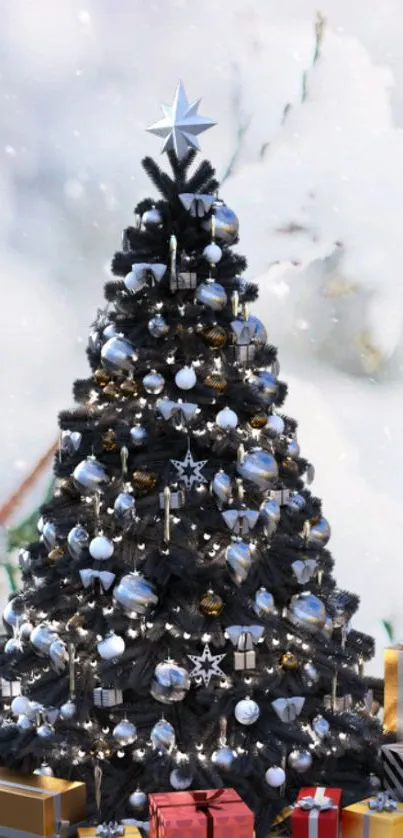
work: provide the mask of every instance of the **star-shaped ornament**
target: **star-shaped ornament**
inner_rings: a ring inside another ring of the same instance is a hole
[[[173,460],[170,461],[177,471],[178,475],[178,479],[184,483],[187,489],[191,489],[194,484],[204,483],[208,482],[205,477],[201,474],[201,470],[209,460],[195,461],[194,460],[189,446],[187,452],[183,461]]]
[[[173,149],[179,161],[186,156],[189,149],[194,149],[198,151],[200,147],[196,136],[216,124],[212,121],[197,114],[200,99],[190,104],[189,103],[181,80],[177,88],[172,106],[165,105],[161,106],[164,115],[163,119],[149,127],[147,131],[163,138],[162,153]]]
[[[195,678],[200,678],[203,680],[204,686],[208,687],[212,677],[225,677],[225,673],[220,669],[219,665],[226,656],[226,653],[218,655],[212,655],[208,644],[205,644],[202,655],[186,655],[194,665],[194,669],[190,673],[190,677]]]

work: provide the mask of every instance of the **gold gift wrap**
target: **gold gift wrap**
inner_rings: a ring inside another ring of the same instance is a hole
[[[396,644],[385,649],[384,654],[384,727],[387,732],[396,734],[398,741],[403,740],[403,644]]]
[[[347,807],[342,810],[342,834],[343,838],[402,838],[403,834],[403,804],[398,804],[396,811],[391,812],[371,810],[368,806],[368,801],[372,798],[368,798],[360,802]]]
[[[84,820],[86,813],[86,785],[79,782],[73,782],[41,775],[26,775],[0,768],[0,838],[45,838],[56,835],[58,824],[64,821],[73,824]]]
[[[119,838],[143,838],[137,826],[131,825],[127,825],[121,824],[122,828],[124,831]],[[97,833],[98,826],[93,826],[91,827],[80,827],[77,832],[78,838],[98,838]]]

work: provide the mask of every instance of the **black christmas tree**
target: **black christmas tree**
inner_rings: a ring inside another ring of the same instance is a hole
[[[197,145],[195,135],[208,126],[179,86],[174,104],[153,131],[165,137],[172,177],[148,157],[142,163],[163,199],[142,201],[136,208],[136,223],[124,232],[122,249],[112,260],[117,280],[106,282],[106,309],[99,312],[89,340],[90,379],[75,383],[76,409],[61,412],[54,495],[42,509],[39,540],[20,550],[23,589],[9,601],[3,616],[9,636],[0,655],[3,713],[0,735],[1,762],[9,767],[86,781],[90,793],[89,814],[104,820],[127,817],[147,818],[147,792],[177,789],[234,787],[255,812],[258,835],[265,836],[274,817],[306,786],[342,786],[347,803],[365,796],[377,771],[381,726],[370,710],[371,696],[361,667],[373,655],[373,640],[349,626],[359,598],[335,587],[332,558],[326,547],[331,532],[318,501],[309,490],[314,468],[300,455],[296,421],[281,413],[287,387],[280,381],[276,349],[268,344],[264,325],[247,309],[257,298],[257,287],[242,278],[246,260],[231,249],[238,239],[238,217],[218,198],[214,171],[207,161],[190,173]]]

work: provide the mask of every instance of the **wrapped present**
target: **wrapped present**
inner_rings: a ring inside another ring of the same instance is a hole
[[[236,648],[234,655],[234,669],[238,671],[255,669],[256,665],[256,653],[253,646],[258,643],[261,639],[264,633],[264,628],[258,625],[242,626],[229,626],[226,630],[226,634]]]
[[[96,825],[89,827],[80,827],[77,833],[79,838],[142,838],[141,833],[136,825],[129,825],[117,822],[111,822],[109,823],[104,823],[97,826]]]
[[[93,691],[94,706],[99,707],[112,707],[120,705],[123,703],[123,692],[119,689],[104,687],[96,687]]]
[[[386,790],[390,792],[396,800],[403,802],[403,743],[394,743],[383,746],[381,750],[384,772],[383,779]]]
[[[86,813],[86,789],[84,783],[73,782],[42,775],[24,775],[0,767],[0,838],[43,838],[66,835],[69,826],[84,820]]]
[[[150,819],[150,838],[178,838],[182,835],[186,838],[191,834],[192,838],[253,838],[254,826],[254,815],[233,789],[220,789],[205,791],[179,792],[149,795]]]
[[[0,694],[2,698],[13,698],[21,695],[21,681],[18,680],[12,681],[2,678],[0,680]]]
[[[400,838],[403,834],[403,804],[398,803],[385,792],[381,792],[374,797],[366,799],[360,802],[347,807],[342,810],[342,830],[343,838]]]
[[[396,644],[385,649],[384,654],[384,727],[386,731],[396,734],[398,741],[403,740],[403,644]]]
[[[293,838],[338,838],[340,830],[340,808],[342,791],[338,788],[318,787],[307,787],[300,790],[291,818],[292,832]]]

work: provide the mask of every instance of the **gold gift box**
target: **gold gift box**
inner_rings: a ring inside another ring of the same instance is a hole
[[[342,810],[342,832],[343,838],[402,838],[403,834],[403,804],[398,804],[396,811],[391,812],[371,810],[368,806],[369,798],[347,807]]]
[[[72,824],[82,821],[86,815],[86,788],[84,783],[68,781],[41,775],[26,775],[0,768],[0,838],[22,838],[36,836],[43,838],[54,836],[61,821],[68,821]]]
[[[124,831],[119,838],[142,838],[141,833],[137,827],[133,825],[128,825],[122,824]],[[78,830],[78,838],[98,838],[96,830],[99,827],[95,826],[90,827],[80,827]]]
[[[384,654],[384,727],[387,732],[395,734],[400,742],[403,738],[403,644],[396,644],[385,649]]]

